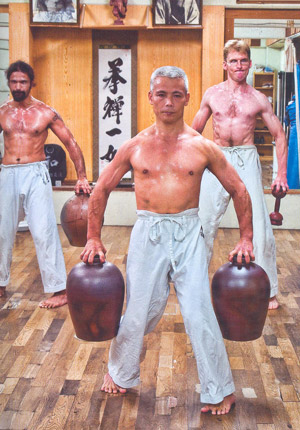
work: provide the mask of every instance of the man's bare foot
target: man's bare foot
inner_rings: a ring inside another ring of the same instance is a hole
[[[208,404],[201,408],[201,412],[206,413],[210,411],[212,415],[221,415],[229,413],[235,404],[236,398],[234,394],[230,394],[232,395],[226,396],[223,400],[223,401],[218,404]]]
[[[101,391],[106,391],[104,392],[112,394],[116,394],[119,392],[122,394],[124,394],[128,391],[124,388],[120,387],[116,384],[114,382],[108,372],[104,377],[103,386],[102,384]]]
[[[47,309],[59,307],[64,305],[67,304],[67,299],[66,290],[62,290],[64,291],[60,291],[53,294],[53,296],[48,299],[47,299],[44,301],[40,302],[39,307],[43,308],[47,308]]]
[[[271,310],[277,309],[279,306],[279,302],[277,300],[276,296],[275,296],[271,298],[270,297],[269,302],[268,309]]]
[[[4,286],[0,286],[0,297],[5,297],[6,295],[6,287]]]

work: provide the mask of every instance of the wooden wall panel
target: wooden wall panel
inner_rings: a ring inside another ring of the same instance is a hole
[[[86,165],[88,179],[92,181],[92,123],[93,119],[92,104],[92,37],[91,30],[86,30],[70,28],[43,28],[32,28],[34,38],[33,55],[33,63],[36,75],[36,87],[33,94],[39,99],[56,109],[72,132],[83,152]],[[75,169],[71,160],[67,156],[67,180],[73,180],[77,178]],[[61,143],[50,130],[47,143]]]
[[[138,38],[138,53],[137,57],[138,79],[137,103],[138,109],[138,132],[150,125],[155,121],[152,108],[148,101],[148,95],[150,79],[152,72],[157,68],[166,65],[171,65],[179,67],[185,70],[189,80],[189,90],[191,94],[191,98],[189,104],[185,110],[185,120],[190,126],[196,112],[199,107],[201,92],[201,60],[202,38],[202,30],[154,30],[140,31]]]
[[[203,6],[203,56],[202,81],[202,94],[211,86],[223,81],[223,69],[222,65],[223,61],[224,31],[225,8],[222,6]],[[212,119],[210,118],[203,133],[204,137],[211,139],[213,138]]]
[[[22,60],[32,64],[32,37],[29,25],[30,21],[29,8],[29,4],[10,3],[9,6],[9,55],[10,63],[18,60]]]

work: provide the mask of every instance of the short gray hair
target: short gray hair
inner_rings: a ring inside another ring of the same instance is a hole
[[[167,77],[172,79],[179,78],[183,79],[186,92],[188,92],[188,86],[189,88],[188,80],[187,76],[183,69],[173,66],[162,66],[164,67],[157,68],[152,74],[150,80],[150,91],[153,91],[154,83],[155,79],[158,77]]]

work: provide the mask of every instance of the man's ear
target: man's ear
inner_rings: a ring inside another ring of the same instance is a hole
[[[152,95],[153,97],[152,91],[149,91],[148,94],[148,99],[151,105],[153,104]]]
[[[228,69],[227,65],[228,66],[226,61],[223,61],[223,69],[227,71],[227,67]]]
[[[186,95],[186,99],[185,106],[187,106],[189,102],[190,98],[190,93],[187,93]]]

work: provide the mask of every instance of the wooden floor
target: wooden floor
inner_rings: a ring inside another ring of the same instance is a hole
[[[101,381],[106,370],[109,342],[92,343],[80,341],[75,338],[67,306],[53,310],[38,309],[38,302],[44,298],[35,252],[30,234],[26,232],[18,232],[14,254],[11,283],[8,288],[8,297],[1,302],[0,337],[1,342],[0,359],[0,429],[53,430],[92,430],[96,429],[113,430],[271,430],[300,429],[300,235],[300,231],[283,231],[275,230],[278,254],[278,273],[280,285],[280,310],[269,312],[262,338],[252,342],[226,342],[227,348],[236,386],[237,402],[235,409],[228,415],[220,417],[200,414],[199,392],[200,388],[191,346],[185,333],[174,291],[170,295],[165,314],[156,330],[145,338],[141,367],[141,385],[131,390],[125,395],[106,395],[100,391]],[[117,265],[124,274],[127,249],[131,227],[104,227],[104,241],[108,250],[108,260]],[[218,233],[210,275],[222,264],[226,262],[227,254],[238,238],[238,230],[222,229]],[[60,231],[68,272],[79,260],[80,249],[68,245],[66,236]]]

